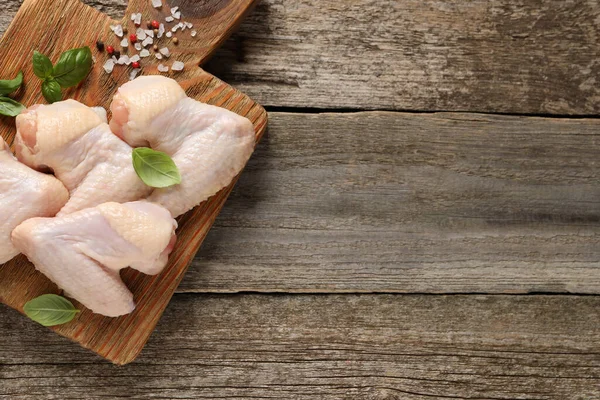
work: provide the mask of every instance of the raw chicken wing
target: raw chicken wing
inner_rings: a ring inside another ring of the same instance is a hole
[[[68,192],[61,182],[52,176],[43,174],[33,170],[21,163],[15,158],[4,140],[0,136],[0,264],[6,263],[19,253],[12,244],[10,238],[12,232],[15,227],[27,219],[35,217],[53,217],[68,200]]]
[[[112,134],[106,120],[106,114],[103,109],[92,109],[72,99],[48,105],[35,105],[17,117],[16,154],[20,161],[35,169],[53,171],[56,176],[69,190],[71,198],[58,214],[60,216],[110,201],[121,203],[145,198],[151,191],[137,176],[132,165],[132,148],[117,137]]]
[[[175,231],[177,224],[168,211],[161,206],[144,201],[124,203],[106,203],[57,218],[35,218],[25,221],[13,231],[12,238],[14,245],[29,258],[36,268],[63,289],[67,295],[74,298],[96,313],[114,317],[130,313],[135,307],[132,295],[121,279],[118,271],[128,266],[147,274],[157,274],[163,269],[175,242]]]
[[[170,155],[180,170],[182,181],[180,185],[162,189],[155,189],[148,199],[164,206],[171,211],[173,216],[179,216],[210,197],[229,184],[243,168],[254,149],[255,138],[253,125],[249,120],[225,109],[199,102],[187,97],[184,91],[176,81],[162,76],[143,76],[121,86],[114,98],[111,107],[113,115],[110,125],[112,131],[133,147],[147,146]]]

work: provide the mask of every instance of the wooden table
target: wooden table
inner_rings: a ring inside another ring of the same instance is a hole
[[[259,101],[270,111],[270,128],[141,357],[129,366],[116,367],[5,308],[0,308],[0,399],[94,399],[98,398],[181,399],[466,399],[600,399],[600,104],[600,0],[439,0],[296,0],[264,0],[205,68]],[[125,0],[87,0],[90,4],[114,16],[123,15]],[[0,6],[0,30],[4,30],[19,6],[19,0],[4,0]]]

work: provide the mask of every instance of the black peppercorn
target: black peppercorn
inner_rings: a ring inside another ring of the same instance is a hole
[[[96,48],[97,46],[98,51],[103,52],[105,47],[104,43],[102,41],[98,40],[96,43]]]
[[[113,55],[117,60],[119,59],[121,55],[120,51],[116,50],[115,50],[113,54]]]

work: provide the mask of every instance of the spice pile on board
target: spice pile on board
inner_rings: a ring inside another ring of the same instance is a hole
[[[153,56],[159,60],[166,60],[170,58],[171,52],[167,46],[159,46],[158,41],[164,37],[170,40],[171,44],[178,45],[179,39],[174,35],[179,31],[183,32],[187,29],[191,30],[190,36],[195,37],[198,33],[193,29],[193,24],[181,20],[182,16],[178,6],[170,9],[171,15],[166,17],[164,23],[156,20],[146,22],[145,30],[142,26],[142,13],[133,13],[130,18],[135,27],[135,32],[127,36],[128,31],[127,27],[120,24],[109,27],[119,41],[120,49],[130,54],[123,54],[112,45],[105,45],[100,39],[95,45],[100,52],[106,51],[110,57],[102,66],[107,74],[111,74],[116,65],[125,65],[133,68],[129,76],[130,81],[135,79],[140,72],[142,59]],[[165,64],[161,63],[157,67],[159,72],[180,71],[184,70],[184,62],[174,60],[170,67]],[[154,8],[162,8],[162,0],[150,0]],[[170,28],[164,24],[178,22]]]

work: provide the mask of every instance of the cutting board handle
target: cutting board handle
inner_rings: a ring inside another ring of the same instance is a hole
[[[257,2],[257,0],[162,0],[163,6],[157,9],[152,6],[151,0],[130,0],[123,22],[130,22],[130,14],[135,13],[142,13],[142,23],[144,27],[147,20],[153,20],[164,21],[165,17],[169,16],[171,8],[177,6],[181,12],[181,21],[186,21],[192,23],[194,27],[183,32],[178,31],[175,35],[181,39],[177,47],[180,52],[186,55],[186,62],[191,62],[202,65],[222,43],[227,39]],[[192,38],[190,34],[192,30],[196,31],[196,36]],[[176,21],[169,26],[175,25]]]

